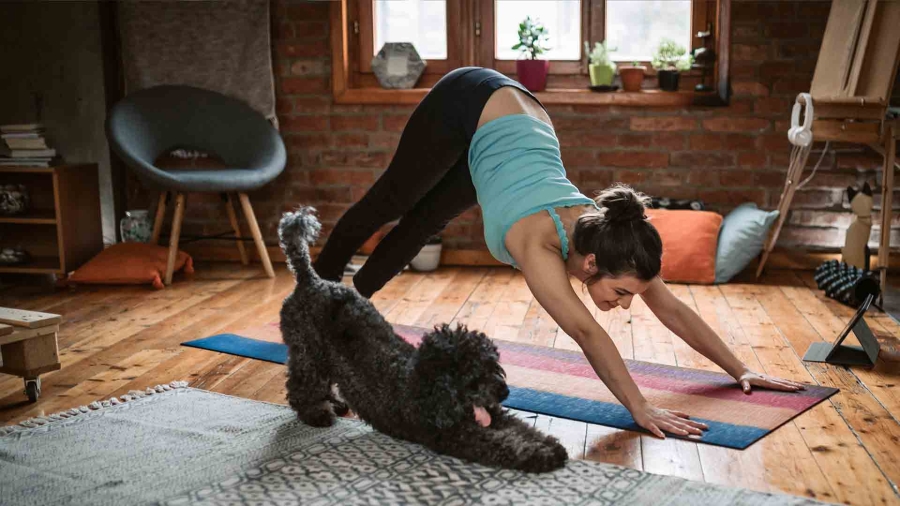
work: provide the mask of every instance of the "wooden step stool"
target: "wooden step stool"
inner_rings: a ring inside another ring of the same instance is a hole
[[[57,338],[60,323],[62,319],[60,315],[0,307],[0,373],[22,376],[25,383],[25,393],[31,402],[36,402],[40,394],[40,374],[60,369]]]

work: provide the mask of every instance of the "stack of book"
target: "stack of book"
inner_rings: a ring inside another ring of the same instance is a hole
[[[56,150],[48,146],[45,138],[43,124],[12,124],[10,125],[0,125],[0,166],[49,167],[56,157]]]

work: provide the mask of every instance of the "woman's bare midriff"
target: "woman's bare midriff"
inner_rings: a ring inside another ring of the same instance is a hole
[[[545,110],[533,99],[520,90],[512,86],[504,86],[493,93],[484,106],[477,125],[476,129],[490,121],[505,116],[515,114],[525,114],[534,117],[552,125],[551,121]]]

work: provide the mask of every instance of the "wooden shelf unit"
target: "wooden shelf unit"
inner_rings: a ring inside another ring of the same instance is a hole
[[[0,273],[49,274],[64,277],[103,250],[99,189],[99,173],[97,164],[68,164],[43,168],[8,166],[0,166],[0,185],[11,184],[24,184],[31,200],[31,208],[26,214],[17,216],[0,216],[0,248],[21,246],[32,255],[32,260],[27,263],[15,265],[0,265]]]

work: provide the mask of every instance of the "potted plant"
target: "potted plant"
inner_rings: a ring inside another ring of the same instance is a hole
[[[550,61],[536,58],[550,47],[544,47],[549,38],[548,34],[544,26],[537,20],[532,20],[530,16],[526,16],[525,20],[518,27],[519,42],[511,48],[520,50],[525,58],[517,60],[516,64],[518,80],[530,91],[541,91],[545,88]]]
[[[637,92],[641,90],[646,67],[635,61],[630,65],[623,65],[618,67],[624,91],[629,92]]]
[[[616,67],[610,58],[609,53],[616,49],[608,49],[606,41],[596,42],[593,49],[590,48],[588,40],[584,42],[585,52],[589,61],[589,71],[591,86],[607,86],[611,85],[615,75]]]
[[[657,70],[659,85],[660,89],[667,91],[677,91],[678,89],[680,72],[690,70],[693,59],[684,47],[669,39],[663,39],[661,40],[651,63],[653,68]]]
[[[436,235],[431,237],[416,256],[410,261],[410,266],[417,271],[433,271],[439,266],[440,262],[442,246],[442,241],[441,236]]]

